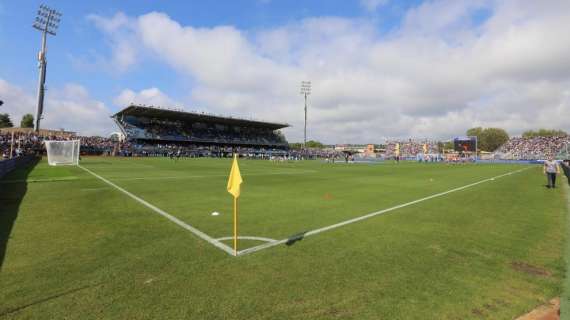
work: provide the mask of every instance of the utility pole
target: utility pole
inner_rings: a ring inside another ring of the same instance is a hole
[[[44,5],[40,5],[33,27],[42,33],[42,39],[41,50],[38,55],[39,80],[38,83],[38,97],[34,127],[34,131],[38,132],[40,128],[40,122],[42,118],[44,101],[45,90],[46,68],[47,64],[46,57],[46,50],[47,34],[55,36],[60,20],[62,14]]]
[[[307,98],[311,93],[311,82],[309,81],[302,81],[301,84],[301,94],[304,95],[304,103],[305,101],[304,110],[304,136],[303,149],[307,148],[306,147],[307,139]]]

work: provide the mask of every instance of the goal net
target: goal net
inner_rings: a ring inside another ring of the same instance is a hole
[[[49,141],[45,141],[49,165],[55,166],[58,165],[78,165],[79,163],[80,140],[60,141],[51,141],[47,140]]]

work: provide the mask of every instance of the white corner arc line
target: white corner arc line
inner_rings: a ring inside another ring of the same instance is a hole
[[[266,242],[275,242],[278,240],[263,237],[247,236],[237,236],[238,240],[250,240]],[[218,238],[215,240],[220,241],[233,240],[233,236],[229,236],[227,237]]]
[[[110,181],[102,177],[90,170],[82,166],[78,165],[78,167],[82,169],[125,194],[140,203],[154,211],[172,222],[189,231],[195,235],[211,244],[229,254],[234,256],[234,250],[228,246],[213,238],[209,236],[203,232],[188,224],[175,217],[155,206],[140,198]]]
[[[371,213],[335,224],[305,232],[303,238],[334,229],[350,224],[371,218],[385,213],[409,206],[425,201],[469,188],[483,183],[524,171],[533,167],[526,167],[526,168],[510,172],[476,182],[460,187],[459,187],[435,194],[409,202]],[[254,247],[249,248],[238,252],[238,256],[252,253],[288,242],[291,239],[283,239],[278,241],[267,243]]]

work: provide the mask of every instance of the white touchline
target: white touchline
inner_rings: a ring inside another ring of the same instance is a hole
[[[302,236],[303,238],[334,229],[350,224],[374,217],[382,214],[415,204],[462,190],[487,182],[523,171],[532,168],[528,167],[526,168],[510,172],[463,186],[439,193],[389,208],[374,212],[338,223],[306,232]],[[291,239],[283,239],[278,241],[270,242],[264,244],[239,251],[238,256],[252,253],[291,241]]]
[[[232,248],[209,236],[203,232],[197,229],[153,205],[138,197],[124,189],[118,186],[112,182],[104,178],[84,167],[78,166],[82,169],[127,195],[142,204],[171,221],[183,228],[191,232],[195,235],[211,244],[220,249],[233,256],[234,252]]]

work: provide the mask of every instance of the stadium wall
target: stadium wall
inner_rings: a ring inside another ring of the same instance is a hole
[[[0,161],[0,178],[4,177],[6,175],[10,172],[19,167],[27,164],[31,162],[35,157],[34,155],[25,155],[27,156],[22,156],[6,160],[4,160]]]

